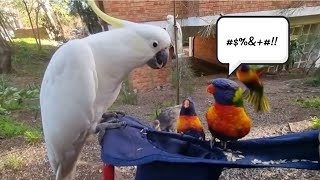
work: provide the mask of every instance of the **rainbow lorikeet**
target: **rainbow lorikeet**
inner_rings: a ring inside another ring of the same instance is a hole
[[[205,140],[205,138],[204,129],[200,120],[196,113],[194,105],[194,102],[190,99],[192,98],[188,98],[183,101],[183,102],[178,119],[177,124],[177,128],[176,128],[178,133],[183,134],[189,135],[201,140]]]
[[[265,95],[264,94],[264,88],[262,80],[260,78],[261,74],[266,71],[268,66],[258,65],[249,65],[243,64],[237,69],[236,74],[237,78],[248,88],[243,94],[243,96],[250,104],[254,106],[256,111],[259,112],[263,112],[270,111],[269,103]]]
[[[227,141],[231,141],[240,139],[247,135],[250,131],[252,124],[250,117],[248,116],[244,107],[242,94],[242,90],[237,83],[231,80],[223,78],[218,78],[213,80],[211,84],[207,88],[207,92],[213,94],[215,101],[213,105],[209,108],[206,114],[206,118],[209,130],[212,135],[211,143],[210,144],[212,148],[216,138],[220,140],[225,150]]]

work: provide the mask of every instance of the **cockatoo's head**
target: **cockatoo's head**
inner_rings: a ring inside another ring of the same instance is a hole
[[[99,17],[113,26],[117,28],[124,28],[130,31],[133,31],[137,36],[132,41],[138,50],[139,51],[145,52],[141,57],[143,62],[138,62],[141,64],[146,64],[154,69],[159,69],[165,66],[168,60],[169,56],[169,49],[171,44],[171,40],[169,35],[166,30],[160,27],[151,25],[135,23],[119,19],[109,16],[101,11],[97,6],[93,0],[88,0],[88,4]]]
[[[173,25],[174,23],[174,16],[172,15],[167,15],[167,23]]]
[[[224,78],[216,78],[218,79],[214,79],[212,83],[207,87],[207,92],[208,92],[214,96],[216,102],[222,105],[230,105],[243,106],[243,103],[242,90],[237,83],[231,80]]]
[[[127,28],[129,28],[136,32],[139,36],[143,40],[141,44],[136,42],[138,47],[138,45],[146,51],[149,51],[144,55],[151,55],[153,56],[149,59],[145,59],[146,61],[145,63],[149,66],[154,69],[159,69],[165,66],[168,60],[169,56],[169,48],[171,44],[171,40],[169,35],[166,30],[163,29],[163,28],[151,25],[143,24],[137,24],[129,27]]]

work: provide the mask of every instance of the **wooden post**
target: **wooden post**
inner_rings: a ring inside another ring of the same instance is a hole
[[[187,55],[192,56],[193,56],[193,37],[189,37],[189,54]]]
[[[179,61],[177,45],[177,39],[176,34],[177,34],[176,17],[176,1],[174,0],[174,34],[175,48],[174,46],[175,50],[175,54],[176,58],[175,57],[176,62],[177,78],[177,86],[176,103],[177,105],[180,104],[180,78]]]

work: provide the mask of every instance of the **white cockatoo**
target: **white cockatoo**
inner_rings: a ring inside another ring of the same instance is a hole
[[[170,37],[163,28],[151,25],[135,23],[114,18],[103,13],[96,5],[94,1],[90,0],[88,3],[96,14],[111,25],[116,27],[116,29],[91,35],[82,39],[71,40],[59,48],[54,54],[45,72],[41,86],[40,97],[40,102],[43,128],[46,148],[50,164],[56,175],[56,180],[71,180],[75,171],[77,160],[85,142],[88,136],[95,133],[101,123],[100,122],[104,110],[111,106],[118,96],[121,86],[123,80],[133,69],[146,64],[154,69],[159,69],[165,66],[169,57]]]
[[[167,15],[167,23],[168,23],[166,27],[166,31],[167,31],[170,37],[171,41],[171,43],[174,49],[174,53],[176,54],[175,45],[174,26],[174,16],[172,15]],[[182,54],[183,56],[183,45],[182,32],[180,24],[176,21],[177,30],[176,33],[177,44],[178,54],[179,58]]]

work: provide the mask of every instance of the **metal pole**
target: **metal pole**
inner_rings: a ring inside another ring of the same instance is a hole
[[[175,48],[174,46],[175,50],[176,62],[177,80],[177,85],[176,104],[178,105],[180,102],[180,98],[179,100],[180,94],[180,76],[179,65],[179,61],[177,45],[177,39],[176,35],[177,31],[176,20],[176,1],[174,0],[174,34]]]
[[[115,180],[115,167],[113,165],[105,164],[104,162],[103,169],[103,180]]]

